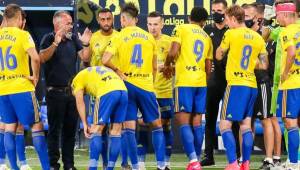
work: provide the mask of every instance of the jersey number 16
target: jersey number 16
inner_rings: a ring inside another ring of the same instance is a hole
[[[17,68],[17,60],[15,55],[10,53],[12,46],[9,46],[6,50],[6,51],[4,50],[5,51],[5,55],[3,57],[3,50],[1,47],[0,50],[0,64],[2,72],[5,68],[7,68],[10,70],[13,70]]]

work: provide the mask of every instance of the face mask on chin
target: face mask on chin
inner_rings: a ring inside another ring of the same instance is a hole
[[[217,12],[216,12],[212,14],[213,19],[215,23],[222,23],[225,19],[225,15]]]

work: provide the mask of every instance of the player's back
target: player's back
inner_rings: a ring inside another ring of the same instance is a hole
[[[185,24],[178,26],[174,29],[173,34],[173,41],[176,41],[181,44],[180,54],[176,62],[175,86],[205,87],[206,85],[205,59],[212,59],[212,45],[210,37],[206,33],[201,27],[195,24]]]
[[[85,92],[91,95],[96,97],[100,97],[112,91],[119,90],[126,90],[125,84],[115,72],[108,68],[103,66],[96,66],[92,67],[89,67],[81,71],[75,76],[73,80],[72,85],[74,92],[78,89],[84,88]]]
[[[118,55],[119,68],[127,77],[126,81],[138,87],[148,91],[154,91],[153,82],[153,56],[156,55],[156,48],[155,41],[152,35],[138,27],[134,26],[130,27],[127,27],[122,30],[119,34],[120,35],[113,38],[119,38],[119,43],[117,51]]]
[[[251,87],[257,87],[256,79],[255,77],[254,70],[258,61],[258,57],[261,53],[266,54],[265,43],[262,37],[256,32],[248,28],[242,27],[240,28],[232,29],[228,30],[225,34],[222,42],[221,47],[225,48],[229,48],[227,64],[226,69],[226,78],[229,85],[239,85]]]
[[[10,94],[30,91],[34,91],[34,87],[31,81],[29,81],[28,76],[30,75],[29,64],[29,57],[26,51],[30,48],[35,47],[33,40],[28,32],[15,27],[5,27],[0,30],[0,95],[5,95]]]
[[[281,63],[281,73],[283,73],[286,64],[287,56],[287,51],[286,51],[289,46],[294,46],[296,47],[295,60],[290,70],[288,78],[278,87],[281,89],[291,89],[300,88],[300,24],[291,24],[283,29],[279,36],[280,36],[281,45],[283,53]]]

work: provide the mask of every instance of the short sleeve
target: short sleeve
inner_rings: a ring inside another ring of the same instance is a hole
[[[212,60],[213,60],[213,46],[211,38],[209,36],[208,41],[209,46],[207,59]]]
[[[75,94],[79,91],[84,89],[84,85],[82,79],[83,76],[81,76],[80,72],[73,80],[71,85],[73,93]]]
[[[182,42],[181,37],[182,39],[181,34],[182,34],[181,31],[180,26],[176,26],[173,31],[171,36],[172,40],[172,42],[176,42],[180,44],[181,44],[181,40]]]
[[[105,52],[108,52],[114,55],[117,54],[117,49],[119,48],[120,42],[119,37],[120,39],[119,35],[121,34],[117,34],[113,36],[108,44],[108,45],[105,50]]]
[[[228,50],[230,45],[230,30],[229,30],[227,31],[226,31],[223,37],[221,42],[220,47],[225,50]]]
[[[287,33],[289,32],[287,31],[283,31],[280,36],[282,44],[283,50],[285,51],[288,47],[293,46],[294,46],[294,44],[293,37]]]
[[[35,48],[35,44],[30,34],[26,31],[25,30],[24,38],[22,43],[24,51],[25,50],[26,51],[31,48]]]
[[[54,36],[53,33],[51,33],[44,35],[44,36],[41,41],[40,46],[40,50],[42,50],[48,48],[52,44],[54,40]]]

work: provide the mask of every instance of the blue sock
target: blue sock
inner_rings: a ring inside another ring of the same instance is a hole
[[[50,169],[50,165],[49,160],[47,149],[47,145],[45,137],[44,131],[33,131],[32,134],[33,146],[34,144],[35,149],[38,154],[39,159],[43,170],[48,170]]]
[[[251,154],[253,145],[253,135],[251,129],[248,129],[242,132],[242,140],[243,138],[242,147],[242,152],[243,150],[242,154],[243,162],[249,161],[250,159]]]
[[[204,136],[202,127],[201,125],[199,126],[194,126],[193,128],[194,132],[195,144],[195,149],[198,159],[200,160],[201,153],[203,140],[203,136]]]
[[[224,131],[220,134],[222,134],[222,139],[224,144],[225,150],[226,148],[226,153],[229,164],[233,163],[234,162],[237,160],[236,151],[236,146],[235,139],[234,137],[231,129],[229,129]]]
[[[293,127],[288,129],[288,143],[289,159],[291,163],[298,163],[298,157],[299,141],[299,131],[298,127]]]
[[[157,163],[158,168],[162,168],[161,169],[165,168],[165,158],[164,160],[165,154],[165,141],[163,132],[163,128],[161,127],[152,130],[152,142],[156,157]]]
[[[137,150],[137,146],[135,134],[135,130],[133,129],[125,129],[125,133],[127,141],[127,145],[128,149],[127,151],[131,160],[131,162],[133,169],[139,169],[137,168],[138,166],[138,161]]]
[[[122,130],[121,139],[121,155],[122,159],[121,166],[125,166],[128,165],[128,159],[127,159],[128,157],[127,146],[128,148],[126,136],[125,133],[125,132],[126,131]]]
[[[5,132],[4,135],[4,140],[5,150],[7,154],[7,156],[9,160],[11,169],[14,170],[19,170],[19,167],[17,165],[16,146],[15,139],[15,133],[13,132]]]
[[[4,138],[4,130],[1,129],[0,132],[0,164],[5,164],[5,156],[6,152],[5,154]]]
[[[143,130],[139,130],[138,133],[137,142],[138,146],[137,150],[138,148],[138,156],[139,162],[145,162],[146,156],[148,145],[148,131],[145,129],[141,129]]]
[[[108,141],[109,141],[107,133],[106,132],[102,134],[102,148],[101,155],[103,163],[103,165],[107,165],[108,163]]]
[[[173,133],[171,128],[171,124],[170,126],[164,126],[164,135],[166,144],[165,155],[165,162],[170,162],[170,159],[172,151],[172,147],[174,138]]]
[[[183,144],[185,152],[188,157],[190,161],[193,160],[197,160],[197,156],[195,151],[194,142],[194,136],[190,125],[186,124],[180,126],[180,134],[181,140]]]
[[[24,165],[28,164],[27,163],[25,153],[25,143],[24,132],[17,132],[16,135],[16,149],[19,161],[21,166]]]
[[[90,157],[89,166],[89,170],[97,170],[98,162],[99,158],[102,148],[103,145],[102,140],[102,134],[95,134],[97,133],[93,134],[92,135],[90,142]]]
[[[120,134],[119,136],[114,136],[112,135],[108,138],[110,138],[110,143],[109,160],[107,170],[113,170],[115,166],[115,164],[119,155],[121,146],[121,138]]]

